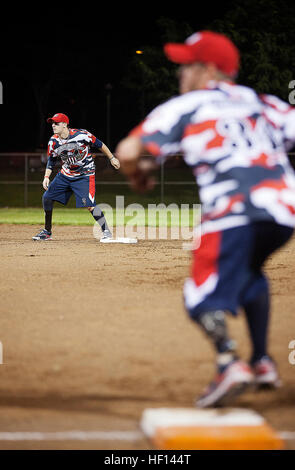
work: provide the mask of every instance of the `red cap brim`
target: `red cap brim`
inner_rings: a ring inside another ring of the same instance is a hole
[[[65,115],[61,113],[58,113],[52,117],[47,118],[47,123],[54,123],[52,122],[59,123],[64,123],[69,124],[69,118]]]
[[[185,44],[172,43],[168,43],[164,45],[164,51],[168,59],[175,63],[182,64],[187,64],[195,62],[194,56],[193,54],[190,46]]]

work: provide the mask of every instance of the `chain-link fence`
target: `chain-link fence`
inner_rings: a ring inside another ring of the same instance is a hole
[[[161,163],[155,173],[157,183],[154,190],[144,195],[140,195],[131,190],[127,181],[120,171],[115,170],[103,154],[94,154],[96,169],[96,201],[115,205],[116,195],[123,195],[127,204],[137,202],[143,205],[150,203],[196,203],[197,193],[195,181],[190,169],[186,166],[181,155],[171,156],[165,163]],[[43,191],[42,185],[47,159],[46,152],[31,153],[0,153],[0,207],[41,207],[41,199]],[[54,169],[51,178],[59,171],[61,165],[59,161]],[[75,201],[72,197],[68,205],[75,207]]]
[[[109,204],[115,207],[117,195],[124,196],[126,204],[139,203],[146,207],[149,203],[162,203],[193,204],[198,203],[198,197],[196,184],[190,168],[185,163],[181,154],[170,156],[165,163],[161,163],[155,174],[157,182],[155,188],[147,194],[140,195],[131,190],[128,183],[120,171],[115,170],[103,154],[95,154],[96,176],[96,202]],[[41,201],[43,192],[42,184],[47,160],[46,152],[28,153],[0,153],[0,207],[42,207]],[[290,162],[295,168],[295,153],[289,153]],[[60,168],[60,163],[58,163],[52,174],[51,181]],[[71,197],[68,207],[75,207],[75,199]]]

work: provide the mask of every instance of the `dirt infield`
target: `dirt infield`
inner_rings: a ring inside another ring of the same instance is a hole
[[[178,240],[156,241],[140,240],[137,245],[101,244],[93,236],[91,227],[55,227],[53,242],[32,242],[31,237],[36,233],[36,226],[0,225],[1,284],[0,291],[0,340],[3,345],[4,364],[0,365],[0,449],[151,449],[150,443],[139,434],[139,420],[144,408],[163,406],[190,406],[214,373],[213,352],[203,336],[187,317],[182,304],[182,284],[189,271],[190,253],[182,249],[182,242]],[[270,279],[273,296],[270,336],[271,352],[278,362],[284,385],[280,391],[249,393],[236,401],[238,407],[249,407],[259,412],[279,431],[295,432],[294,408],[295,398],[295,366],[288,362],[290,340],[295,339],[294,315],[295,293],[295,238],[285,248],[270,259],[266,268]],[[246,359],[249,355],[249,343],[244,319],[242,315],[237,319],[230,319],[230,330],[239,343],[241,356]],[[78,440],[55,438],[61,431],[78,431],[86,433]],[[39,441],[22,439],[22,434],[29,432],[53,433]],[[287,448],[295,450],[295,440],[287,440]],[[9,433],[20,440],[9,440],[4,433]],[[88,433],[97,431],[101,433],[97,438]]]

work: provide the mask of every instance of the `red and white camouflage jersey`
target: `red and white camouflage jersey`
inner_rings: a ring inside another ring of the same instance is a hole
[[[142,123],[130,133],[140,137],[147,151],[159,157],[183,151],[185,161],[192,169],[197,181],[202,207],[202,221],[203,233],[244,225],[254,221],[272,221],[289,226],[295,226],[295,175],[286,153],[295,143],[295,109],[276,97],[268,95],[258,96],[256,92],[250,88],[226,82],[209,82],[208,88],[190,92],[171,99],[153,110]]]
[[[101,148],[103,144],[102,142],[89,132],[87,130],[69,129],[69,135],[67,139],[63,139],[56,134],[53,135],[49,141],[47,154],[48,156],[47,168],[53,169],[57,159],[60,158],[63,162],[61,170],[61,173],[70,178],[85,176],[90,176],[95,174],[95,166],[93,158],[89,150],[91,146]]]

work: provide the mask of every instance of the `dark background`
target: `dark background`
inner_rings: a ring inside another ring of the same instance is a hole
[[[1,140],[0,151],[32,151],[45,148],[52,130],[46,123],[46,118],[58,112],[66,113],[70,118],[70,126],[87,129],[110,146],[113,152],[117,143],[157,104],[178,91],[174,65],[168,62],[162,51],[163,44],[168,41],[182,41],[190,34],[201,29],[212,29],[226,33],[235,41],[242,53],[242,67],[237,81],[256,88],[260,92],[274,93],[286,100],[290,91],[288,87],[290,80],[295,79],[295,7],[292,2],[271,0],[246,1],[237,0],[233,2],[222,2],[218,6],[198,3],[190,6],[180,3],[159,8],[160,2],[118,5],[114,3],[102,7],[100,3],[56,4],[30,4],[10,8],[4,13],[1,40],[0,79],[3,85],[3,103],[0,107]],[[135,55],[138,49],[143,50],[145,54]]]

